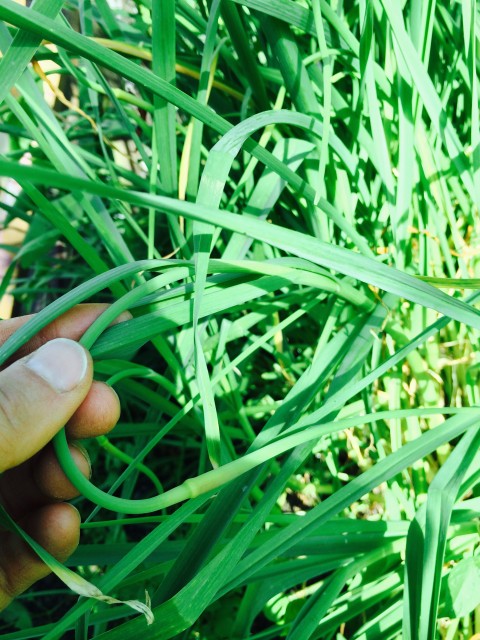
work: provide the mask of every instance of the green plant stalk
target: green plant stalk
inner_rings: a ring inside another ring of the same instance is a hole
[[[109,326],[114,319],[119,316],[121,312],[127,309],[152,291],[158,291],[159,287],[164,286],[181,278],[188,276],[190,271],[187,267],[173,269],[144,283],[128,293],[119,300],[115,302],[92,324],[82,337],[80,341],[85,347],[91,349],[94,342],[104,329]],[[65,435],[63,431],[55,436],[54,441],[54,445],[60,456],[60,461],[64,469],[67,473],[72,471],[73,460],[65,456],[65,448],[63,445],[65,441]],[[203,402],[205,402],[204,396],[201,395]],[[249,264],[251,269],[254,264]],[[123,507],[123,502],[119,506]]]
[[[325,423],[282,438],[219,468],[186,480],[180,485],[156,497],[144,499],[131,500],[109,495],[93,485],[76,466],[71,456],[64,430],[54,437],[53,445],[62,468],[71,482],[85,497],[102,507],[124,514],[142,514],[151,513],[199,496],[228,483],[266,461],[302,444],[320,439],[324,436],[347,428],[381,419],[390,419],[411,416],[411,410],[381,412],[366,416],[357,416],[334,422]],[[440,436],[440,443],[453,438],[468,428],[478,414],[478,408],[439,408],[431,410],[421,410],[424,415],[447,414],[460,414],[455,424],[454,435],[449,435],[445,425]],[[416,441],[403,446],[402,451],[417,447]],[[434,436],[438,439],[438,429],[426,433],[423,437]]]
[[[262,110],[268,110],[270,106],[263,78],[259,71],[259,67],[258,62],[252,50],[250,42],[239,14],[239,10],[237,6],[229,0],[224,0],[221,4],[221,14],[239,59],[240,64],[243,71],[251,86],[254,100]]]
[[[216,55],[215,45],[221,8],[222,4],[222,0],[214,0],[211,4],[209,17],[205,35],[205,44],[202,56],[199,78],[197,101],[207,106],[210,92],[209,88],[212,71],[215,67],[217,54]],[[202,144],[203,132],[204,126],[203,122],[197,119],[192,119],[190,124],[191,130],[191,135],[190,156],[188,164],[188,178],[186,188],[187,199],[195,200],[198,190]],[[223,46],[220,43],[219,48]]]
[[[328,141],[331,129],[332,89],[332,79],[334,58],[329,52],[325,36],[320,0],[313,1],[313,10],[320,52],[323,62],[323,89],[324,87],[323,122],[324,133],[320,151],[319,174],[319,182],[321,186],[323,196],[327,198],[327,193],[325,179],[325,170],[328,163],[329,153],[329,143]]]
[[[175,119],[176,115],[174,105],[155,94],[154,99],[154,140],[152,146],[156,147],[158,160],[160,165],[161,188],[166,195],[173,196],[177,190],[177,156]],[[175,0],[164,0],[160,2],[152,2],[152,72],[167,83],[175,84]],[[152,163],[152,170],[155,174],[157,169]]]
[[[316,147],[320,165],[322,165],[322,153],[324,148],[328,149],[328,134],[321,119],[319,106],[307,72],[302,60],[297,44],[289,28],[283,23],[267,15],[261,14],[261,23],[278,64],[288,93],[298,112],[316,117],[322,124],[321,140],[316,136],[312,136]],[[323,215],[318,220],[318,211],[312,206],[313,214],[312,226],[317,236],[328,243],[330,237],[327,216]],[[318,192],[320,174],[314,174],[312,178],[313,182],[313,188]]]
[[[97,436],[96,441],[105,451],[126,464],[131,465],[150,479],[156,490],[160,494],[164,492],[163,486],[162,485],[155,474],[151,469],[141,462],[135,462],[132,457],[121,450],[110,442],[107,436]]]
[[[305,305],[305,308],[297,311],[281,322],[278,326],[274,326],[261,337],[256,340],[225,367],[222,370],[217,377],[212,380],[212,384],[217,384],[223,377],[231,372],[254,353],[257,349],[270,340],[277,331],[287,327],[313,308],[317,302],[314,300]],[[153,437],[148,444],[137,456],[136,460],[143,459],[166,434],[187,415],[199,399],[199,394],[191,400],[166,424],[164,428]],[[160,404],[159,395],[139,385],[132,390],[137,395],[148,393],[147,402]],[[110,491],[114,491],[121,483],[128,472],[126,471],[117,480]]]

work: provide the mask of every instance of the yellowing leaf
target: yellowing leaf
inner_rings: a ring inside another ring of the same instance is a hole
[[[152,624],[154,620],[154,616],[150,606],[150,598],[146,592],[146,604],[136,600],[123,601],[105,594],[97,587],[82,577],[70,570],[57,560],[16,524],[1,506],[0,508],[0,522],[10,529],[16,532],[27,543],[58,578],[74,592],[81,596],[95,599],[110,604],[124,604],[144,615],[148,625]]]

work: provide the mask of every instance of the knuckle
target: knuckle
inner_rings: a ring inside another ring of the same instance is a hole
[[[16,460],[12,460],[12,455],[18,448],[17,435],[19,424],[19,419],[18,412],[8,390],[4,387],[0,386],[0,471],[14,466]]]
[[[15,403],[10,394],[10,392],[6,387],[0,386],[0,426],[9,431],[7,432],[14,433],[17,431],[18,423],[18,417],[15,408]]]

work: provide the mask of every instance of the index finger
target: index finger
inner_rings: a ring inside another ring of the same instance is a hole
[[[10,362],[22,357],[36,350],[50,340],[61,337],[78,341],[93,322],[110,306],[106,303],[85,303],[74,307],[57,318],[46,326],[17,351],[11,358]],[[0,345],[4,343],[9,337],[29,321],[34,315],[26,315],[21,317],[0,321]],[[131,313],[124,312],[112,323],[115,324],[131,318]]]

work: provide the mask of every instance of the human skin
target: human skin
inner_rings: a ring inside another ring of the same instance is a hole
[[[50,443],[53,436],[65,425],[73,457],[84,475],[90,477],[91,471],[86,452],[75,441],[108,433],[115,426],[120,414],[120,404],[116,393],[104,383],[93,380],[93,367],[90,354],[77,343],[85,331],[107,306],[102,304],[85,304],[74,308],[58,318],[20,349],[0,373],[0,502],[19,525],[56,558],[63,562],[75,550],[79,542],[80,516],[77,510],[66,502],[79,494],[61,470]],[[0,611],[34,582],[49,574],[49,569],[19,536],[0,528]],[[0,344],[27,322],[30,315],[0,322]],[[122,314],[116,322],[129,318],[129,314]]]

